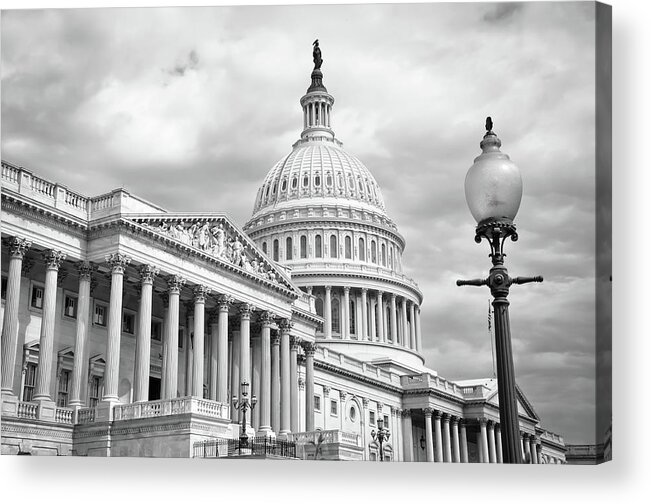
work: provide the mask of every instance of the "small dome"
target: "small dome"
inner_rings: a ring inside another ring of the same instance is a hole
[[[378,184],[368,169],[355,157],[344,150],[336,140],[310,138],[298,141],[291,152],[277,163],[267,175],[258,192],[254,208],[254,217],[260,212],[268,209],[282,207],[284,202],[290,202],[292,207],[296,207],[300,200],[307,200],[306,205],[321,203],[354,206],[362,210],[371,211],[386,216],[384,201]]]

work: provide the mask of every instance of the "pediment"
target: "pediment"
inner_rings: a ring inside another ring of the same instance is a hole
[[[175,242],[180,246],[190,247],[196,252],[206,256],[211,259],[239,269],[267,282],[283,287],[295,293],[300,294],[287,273],[279,266],[269,259],[267,255],[258,248],[255,243],[223,214],[162,214],[135,215],[127,216],[130,221],[143,227],[154,234]]]
[[[518,412],[536,420],[540,420],[532,405],[528,400],[520,388],[516,384],[516,395],[518,408]],[[491,391],[487,398],[487,402],[495,405],[499,407],[499,402],[498,391],[495,383],[495,389]]]

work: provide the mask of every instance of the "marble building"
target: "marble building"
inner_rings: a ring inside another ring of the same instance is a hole
[[[496,381],[492,378],[457,381],[447,380],[426,364],[421,351],[433,328],[421,327],[422,294],[416,282],[403,274],[402,259],[406,242],[385,210],[381,189],[363,162],[346,152],[332,129],[334,99],[325,85],[317,56],[311,82],[300,102],[303,112],[303,131],[290,152],[269,171],[257,193],[251,218],[241,228],[224,213],[172,213],[121,188],[90,198],[8,162],[2,161],[2,454],[193,457],[203,441],[238,437],[241,418],[231,402],[246,381],[259,402],[245,420],[250,435],[295,442],[298,457],[349,460],[378,460],[380,447],[373,435],[380,421],[391,434],[382,446],[384,460],[500,463],[502,458]],[[544,429],[532,403],[518,390],[522,450],[528,463],[565,463],[565,447],[562,437]]]

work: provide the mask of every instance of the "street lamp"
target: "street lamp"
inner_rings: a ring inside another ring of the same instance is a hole
[[[542,282],[542,277],[510,277],[504,263],[504,243],[508,237],[513,241],[517,241],[518,235],[513,221],[519,208],[522,195],[522,181],[518,167],[510,160],[509,156],[500,151],[501,141],[492,130],[493,124],[489,116],[486,121],[486,132],[480,144],[482,151],[468,171],[465,181],[465,193],[468,206],[477,223],[475,241],[480,244],[483,239],[487,239],[491,249],[490,255],[493,266],[490,270],[488,278],[472,280],[458,280],[457,285],[489,286],[493,299],[498,389],[503,459],[504,463],[522,463],[519,438],[519,425],[513,361],[507,296],[511,285],[532,282]]]
[[[379,445],[380,457],[380,461],[384,461],[383,445],[384,441],[388,441],[390,436],[389,430],[383,427],[384,423],[383,419],[378,418],[377,423],[378,431],[372,430],[371,433],[372,438],[374,441],[377,439]]]
[[[249,409],[253,410],[257,403],[257,398],[254,394],[250,401],[248,397],[249,389],[249,383],[245,381],[241,383],[240,390],[241,395],[239,401],[236,395],[232,395],[232,403],[234,408],[242,412],[240,436],[240,449],[243,445],[246,447],[248,443],[248,436],[246,432],[246,418],[247,410]]]

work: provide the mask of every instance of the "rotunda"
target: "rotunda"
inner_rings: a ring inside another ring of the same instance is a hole
[[[257,193],[253,214],[243,229],[269,257],[288,269],[295,284],[313,297],[314,309],[326,321],[317,335],[320,344],[362,360],[396,365],[406,370],[423,368],[420,310],[423,295],[415,282],[403,274],[401,258],[406,244],[395,224],[387,215],[380,187],[371,173],[359,159],[345,151],[332,128],[332,111],[334,99],[323,84],[320,55],[317,43],[310,87],[300,101],[303,112],[303,131],[289,154],[284,157],[269,171]]]

